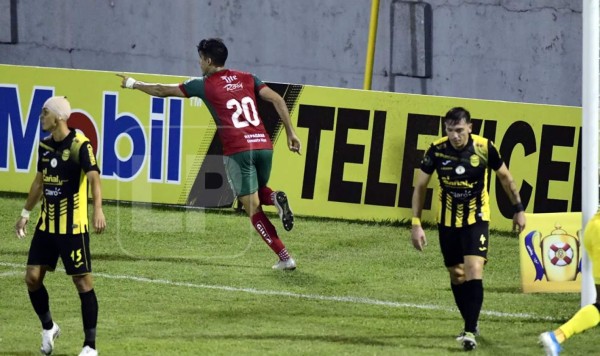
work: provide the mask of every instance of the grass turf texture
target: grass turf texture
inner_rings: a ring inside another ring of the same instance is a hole
[[[99,353],[108,355],[445,355],[463,352],[454,337],[464,326],[454,305],[447,274],[443,266],[435,229],[427,228],[429,245],[424,253],[418,253],[411,245],[408,225],[385,223],[358,223],[297,217],[294,229],[286,234],[275,216],[270,216],[299,267],[291,272],[271,271],[276,257],[259,238],[245,215],[229,212],[171,209],[146,206],[106,204],[104,208],[109,227],[104,235],[91,234],[95,287],[100,307],[97,342]],[[484,276],[485,299],[480,324],[478,355],[543,355],[537,343],[538,333],[555,328],[579,308],[579,294],[523,294],[520,290],[518,239],[495,232],[491,238],[489,260]],[[4,225],[0,255],[0,355],[38,355],[40,340],[40,324],[30,304],[23,279],[27,252],[35,223],[30,222],[27,239],[19,240],[14,237],[13,227],[25,197],[1,196],[0,215]],[[70,279],[61,270],[47,275],[45,284],[49,292],[53,318],[61,326],[62,334],[56,342],[54,355],[71,355],[80,352],[83,337],[79,298]],[[599,330],[591,330],[570,340],[563,348],[567,354],[594,354],[600,341]],[[37,219],[39,205],[32,218]]]

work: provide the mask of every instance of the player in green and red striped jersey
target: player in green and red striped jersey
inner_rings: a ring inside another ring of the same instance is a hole
[[[292,270],[296,268],[296,264],[279,237],[275,228],[262,210],[262,205],[276,205],[285,230],[290,231],[294,225],[293,214],[289,206],[286,194],[281,191],[274,191],[267,186],[271,170],[273,149],[272,143],[257,110],[256,96],[272,103],[285,128],[288,146],[292,152],[300,153],[301,143],[295,132],[289,116],[289,112],[283,98],[252,74],[225,68],[228,51],[222,40],[214,38],[202,40],[197,47],[200,59],[199,63],[204,76],[197,78],[192,78],[180,84],[171,84],[145,83],[124,75],[119,75],[122,79],[122,87],[139,90],[153,96],[198,97],[204,101],[217,125],[217,131],[223,147],[224,160],[230,183],[249,216],[253,225],[262,238],[278,256],[279,260],[272,268],[282,270]]]

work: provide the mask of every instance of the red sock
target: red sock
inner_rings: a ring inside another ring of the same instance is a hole
[[[259,188],[258,192],[259,198],[260,201],[262,205],[274,205],[273,198],[272,199],[273,190],[270,188],[266,186]]]
[[[279,238],[275,228],[263,212],[262,211],[255,214],[251,217],[251,221],[253,225],[259,234],[262,238],[273,251],[278,254],[285,249],[283,242]]]

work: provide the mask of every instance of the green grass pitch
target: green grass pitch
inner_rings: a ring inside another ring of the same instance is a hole
[[[401,224],[362,223],[297,217],[294,229],[286,233],[273,215],[273,221],[289,251],[297,260],[298,270],[288,272],[270,270],[277,258],[260,239],[245,216],[239,213],[159,208],[111,203],[104,206],[109,229],[102,235],[91,234],[95,288],[100,306],[97,342],[98,353],[105,355],[450,355],[463,352],[454,337],[463,327],[451,294],[447,273],[443,266],[435,229],[427,229],[429,245],[423,254],[414,250],[410,242],[409,227]],[[518,240],[513,236],[494,233],[490,242],[489,262],[484,275],[485,300],[480,321],[479,348],[472,353],[479,355],[543,355],[536,339],[539,333],[557,327],[579,308],[579,294],[523,294],[520,290]],[[27,239],[17,240],[12,229],[24,202],[24,197],[1,196],[0,213],[3,223],[0,253],[0,355],[39,355],[40,324],[30,304],[23,279],[28,247],[35,223],[30,221]],[[72,355],[80,352],[83,337],[79,298],[71,281],[62,269],[48,275],[45,283],[49,292],[53,318],[61,327],[62,333],[55,345],[55,355]],[[593,329],[572,339],[563,347],[566,355],[595,355],[600,343],[600,330]],[[39,205],[32,217],[37,218]]]

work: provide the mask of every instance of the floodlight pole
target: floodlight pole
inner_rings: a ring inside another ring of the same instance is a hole
[[[372,0],[371,9],[369,31],[366,59],[365,68],[363,88],[365,90],[371,90],[375,49],[375,47],[378,23],[379,7],[379,0]]]

